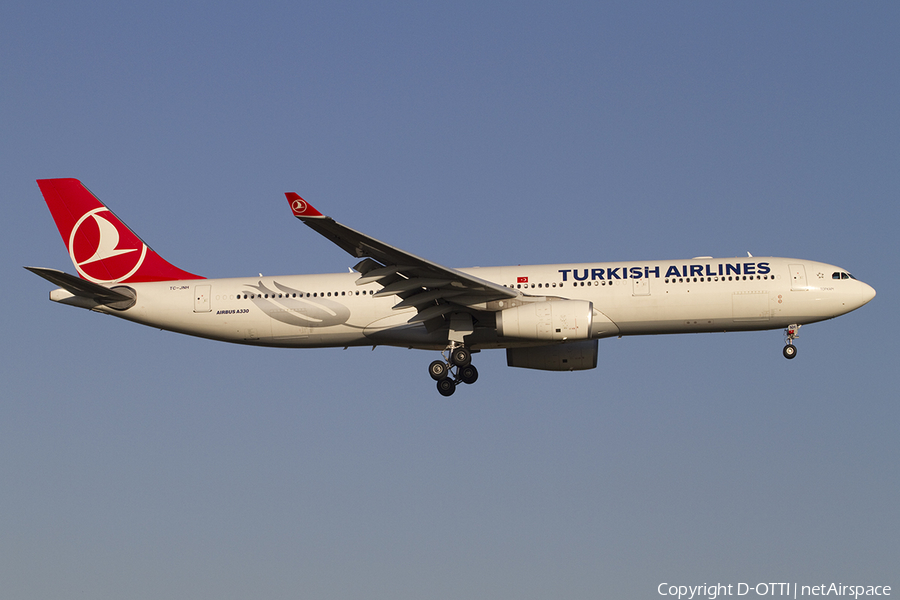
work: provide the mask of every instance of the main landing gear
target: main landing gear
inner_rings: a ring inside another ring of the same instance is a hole
[[[786,344],[783,350],[783,354],[786,359],[793,359],[797,354],[797,348],[793,345],[793,340],[799,336],[798,330],[802,326],[798,324],[794,324],[788,326],[785,330],[785,336]]]
[[[457,384],[461,383],[472,384],[478,379],[478,371],[471,363],[471,352],[463,346],[452,345],[449,349],[449,360],[435,360],[429,366],[429,374],[437,383],[437,388],[440,394],[446,397],[450,396],[455,392]],[[442,353],[446,357],[446,354]]]

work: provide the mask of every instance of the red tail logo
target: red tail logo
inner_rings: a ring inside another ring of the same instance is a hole
[[[84,214],[73,227],[68,242],[69,254],[77,270],[83,278],[97,283],[126,280],[137,272],[145,260],[148,247],[126,228],[121,232],[116,223],[121,224],[107,208],[101,207]]]
[[[149,247],[76,179],[37,180],[69,252],[72,262],[82,278],[97,283],[107,283],[199,279],[203,278],[177,268],[164,260]]]

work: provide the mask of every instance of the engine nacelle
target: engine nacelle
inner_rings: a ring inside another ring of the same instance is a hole
[[[515,367],[555,371],[565,371],[586,370],[595,368],[598,363],[598,340],[586,340],[545,346],[518,348],[507,348],[507,360],[508,366]]]
[[[499,336],[551,341],[582,340],[590,339],[593,316],[593,305],[590,301],[574,300],[551,300],[529,303],[496,312],[496,325]]]

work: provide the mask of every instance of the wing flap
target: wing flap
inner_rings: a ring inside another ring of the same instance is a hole
[[[424,322],[437,317],[441,317],[446,314],[455,311],[459,311],[461,307],[450,303],[444,303],[431,306],[423,310],[419,310],[417,314],[408,320],[408,323]]]
[[[411,273],[415,268],[414,267],[393,265],[391,266],[375,268],[370,271],[366,272],[363,276],[356,280],[356,285],[360,286],[379,281],[403,272]]]
[[[441,289],[423,291],[407,297],[391,308],[398,310],[403,308],[425,306],[432,305],[436,301],[440,299],[448,299],[465,294],[465,291],[458,291]]]

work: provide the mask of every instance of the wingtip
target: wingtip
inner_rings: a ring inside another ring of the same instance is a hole
[[[324,215],[317,210],[311,205],[300,197],[296,192],[286,192],[285,195],[290,205],[293,215],[299,218],[311,218],[324,217]]]

